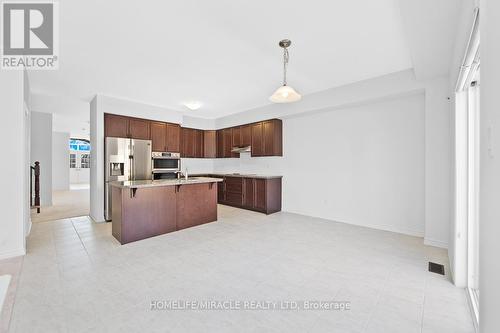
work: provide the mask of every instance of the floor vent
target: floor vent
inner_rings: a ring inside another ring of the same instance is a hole
[[[429,262],[429,271],[435,273],[443,275],[445,274],[444,267],[444,265],[435,263],[433,262]]]

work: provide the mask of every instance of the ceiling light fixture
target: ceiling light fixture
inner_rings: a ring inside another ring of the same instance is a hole
[[[202,105],[202,103],[197,101],[189,101],[191,102],[187,102],[183,103],[187,108],[193,111],[199,109]]]
[[[287,39],[279,41],[279,46],[284,49],[283,64],[284,75],[283,76],[283,85],[277,89],[269,99],[275,103],[287,103],[299,101],[301,99],[301,95],[291,87],[287,85],[287,67],[289,59],[288,47],[291,45],[291,41]]]

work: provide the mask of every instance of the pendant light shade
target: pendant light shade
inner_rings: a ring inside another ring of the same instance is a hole
[[[301,95],[293,88],[287,85],[287,67],[289,59],[288,47],[291,45],[291,41],[287,39],[279,41],[279,46],[283,48],[284,52],[283,59],[283,85],[276,90],[273,95],[269,98],[271,102],[278,103],[287,103],[299,101],[301,99]]]
[[[301,99],[301,95],[295,91],[295,89],[289,86],[285,85],[283,85],[277,89],[269,99],[273,102],[276,103],[287,103],[299,101]]]

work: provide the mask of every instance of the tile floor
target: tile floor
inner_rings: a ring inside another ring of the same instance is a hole
[[[281,212],[270,216],[228,207],[219,206],[219,221],[201,226],[121,246],[110,235],[111,224],[94,224],[84,217],[34,224],[28,243],[28,253],[24,259],[10,326],[10,332],[382,332],[454,332],[474,332],[467,306],[464,291],[454,287],[446,277],[427,272],[428,258],[447,263],[445,250],[424,246],[419,238]],[[151,311],[151,300],[249,300],[262,301],[299,300],[349,301],[352,309],[343,311],[267,310],[185,310]]]

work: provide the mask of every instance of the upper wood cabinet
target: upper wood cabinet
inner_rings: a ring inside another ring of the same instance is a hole
[[[232,141],[232,128],[228,128],[223,130],[223,157],[232,157],[232,153],[231,150],[233,146]]]
[[[194,130],[194,157],[199,158],[203,158],[204,156],[204,135],[203,130],[195,129]]]
[[[166,147],[167,133],[167,125],[166,123],[158,122],[151,122],[151,131],[152,149],[153,151],[162,152],[167,151]]]
[[[150,122],[151,121],[142,119],[130,118],[129,121],[129,135],[131,138],[138,139],[149,140],[150,138]]]
[[[180,125],[110,114],[104,114],[104,120],[105,136],[152,140],[152,151],[180,152],[182,157],[201,158],[222,158],[239,157],[241,154],[231,152],[233,147],[244,147],[251,146],[251,156],[282,156],[282,120],[274,119],[217,130],[203,130],[188,128],[181,128]]]
[[[182,144],[181,157],[196,158],[200,158],[204,157],[204,135],[203,130],[194,129],[190,128],[182,128]]]
[[[174,124],[152,121],[151,124],[151,131],[152,149],[153,151],[170,152],[180,152],[180,125]]]
[[[171,152],[175,152],[180,153],[180,143],[181,129],[180,125],[176,124],[167,123],[166,142],[166,151]]]
[[[260,122],[251,125],[251,156],[264,156],[263,132],[263,124]]]
[[[110,114],[104,114],[105,137],[120,137],[125,138],[129,137],[129,119],[128,117]]]
[[[239,126],[237,127],[233,127],[232,130],[232,147],[240,147],[241,145],[241,131]]]
[[[252,129],[251,125],[242,125],[244,126],[240,126],[240,145],[243,147],[250,146],[251,144],[252,136],[251,129]]]
[[[203,141],[203,148],[204,146],[203,153],[204,153],[203,157],[208,158],[216,158],[217,156],[216,141],[216,131],[214,130],[206,130],[202,132],[204,136]]]
[[[282,121],[278,119],[274,119],[252,124],[252,156],[282,156]]]
[[[263,130],[264,156],[282,156],[282,121],[277,119],[271,119],[273,120],[263,121]]]
[[[223,130],[217,130],[216,133],[216,150],[217,158],[223,158],[224,156],[224,139]]]

